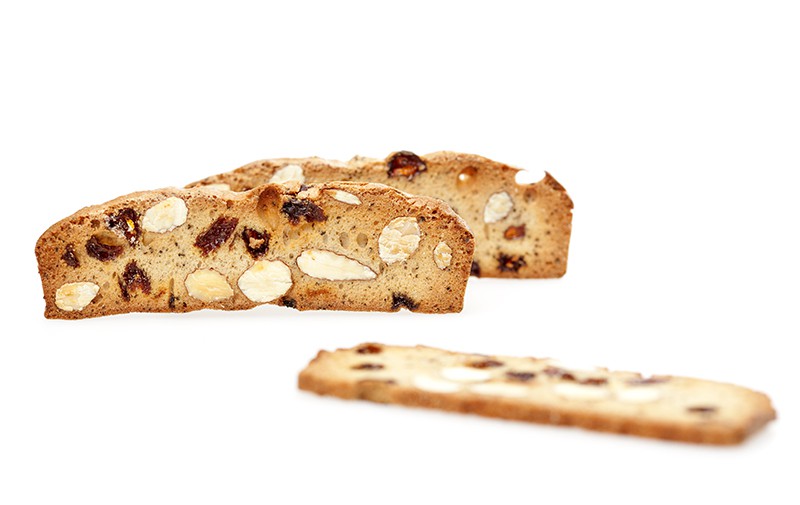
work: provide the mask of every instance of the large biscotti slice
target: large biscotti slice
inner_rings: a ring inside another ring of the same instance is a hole
[[[368,343],[349,349],[341,349],[334,352],[321,351],[299,375],[299,389],[347,399],[363,399],[378,402],[439,409],[521,421],[575,426],[595,430],[698,443],[721,444],[738,443],[776,417],[768,396],[735,385],[675,376],[644,377],[633,372],[612,372],[604,368],[576,369],[550,359],[464,354],[426,347],[399,347]]]
[[[443,200],[465,219],[475,235],[476,247],[472,274],[485,277],[530,278],[547,278],[560,277],[566,273],[573,204],[563,187],[548,173],[541,181],[531,184],[518,184],[515,179],[519,169],[476,155],[447,152],[438,152],[422,156],[403,151],[391,154],[386,160],[357,157],[345,163],[317,158],[264,160],[252,163],[231,172],[212,176],[190,185],[222,184],[236,191],[243,191],[267,182],[294,180],[302,182],[321,182],[335,180],[356,180],[383,183],[410,193],[435,197]]]
[[[130,312],[186,312],[205,308],[229,310],[247,309],[263,303],[279,304],[301,310],[316,309],[371,311],[396,311],[402,308],[425,313],[460,312],[474,248],[473,236],[462,219],[440,200],[408,195],[382,184],[343,182],[307,186],[267,184],[241,193],[206,188],[161,190],[136,193],[81,210],[51,227],[39,238],[36,249],[48,318],[72,319]]]

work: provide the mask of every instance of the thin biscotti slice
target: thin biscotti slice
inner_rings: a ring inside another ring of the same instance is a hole
[[[515,181],[519,169],[476,155],[440,151],[422,157],[406,151],[392,153],[386,160],[356,157],[346,163],[318,158],[261,160],[230,172],[212,176],[190,185],[220,184],[235,191],[243,191],[267,182],[297,181],[311,183],[335,180],[356,180],[383,183],[407,192],[442,199],[464,218],[475,235],[476,245],[472,274],[481,277],[526,278],[554,278],[566,274],[573,204],[564,187],[548,173],[538,183],[520,184]]]
[[[595,430],[698,443],[719,444],[738,443],[776,417],[768,396],[736,385],[675,376],[644,376],[631,372],[612,372],[604,368],[576,369],[551,359],[478,355],[452,352],[428,347],[401,347],[367,343],[350,349],[341,349],[334,352],[321,351],[299,375],[299,389],[347,399],[363,399],[377,402],[438,409],[522,421],[575,426]]]
[[[241,193],[207,188],[181,189],[174,188],[135,193],[83,209],[50,227],[38,240],[36,250],[48,318],[73,319],[131,312],[184,312],[207,308],[227,310],[247,309],[266,302],[304,310],[323,309],[365,311],[396,311],[402,308],[425,313],[460,312],[475,243],[464,221],[440,200],[408,195],[382,184],[343,182],[302,186],[296,183],[269,184]]]

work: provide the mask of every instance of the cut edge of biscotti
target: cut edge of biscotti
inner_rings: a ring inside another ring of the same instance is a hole
[[[183,189],[171,188],[127,194],[103,204],[86,207],[51,226],[37,241],[36,254],[43,288],[46,318],[75,319],[133,312],[186,312],[203,309],[240,310],[267,303],[303,310],[395,311],[402,309],[424,313],[461,312],[474,249],[474,237],[462,219],[445,204],[435,199],[410,195],[379,183],[337,182],[304,185],[290,181],[284,184],[266,184],[242,193],[207,187]]]
[[[317,182],[332,180],[361,180],[387,184],[407,192],[442,199],[466,220],[475,235],[476,247],[472,275],[480,277],[521,278],[557,278],[566,274],[571,232],[573,202],[562,185],[548,171],[538,182],[518,183],[518,176],[524,170],[474,154],[440,151],[421,156],[408,151],[390,153],[386,160],[357,156],[346,162],[315,157],[266,159],[250,163],[237,169],[196,181],[188,186],[211,185],[241,191],[263,183],[284,181]]]
[[[574,367],[554,359],[527,357],[497,356],[456,352],[424,346],[407,347],[368,342],[351,348],[320,352],[299,374],[298,385],[301,390],[348,399],[357,399],[415,407],[422,407],[526,422],[572,426],[593,430],[668,440],[719,445],[738,444],[777,417],[768,395],[736,385],[700,379],[667,375],[644,376],[638,372],[614,371],[598,367]]]

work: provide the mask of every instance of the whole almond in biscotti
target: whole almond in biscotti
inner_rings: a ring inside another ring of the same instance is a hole
[[[291,181],[285,184],[268,184],[240,193],[215,188],[167,189],[135,193],[83,209],[50,227],[39,239],[35,248],[45,297],[45,317],[74,319],[130,312],[184,312],[202,309],[240,310],[268,303],[304,310],[398,311],[402,308],[417,312],[442,313],[461,311],[474,248],[473,236],[462,219],[440,200],[412,196],[382,184],[356,182],[324,183],[305,186]]]
[[[644,377],[640,373],[613,371],[603,368],[574,368],[552,359],[467,354],[420,346],[404,347],[367,343],[350,349],[341,349],[334,352],[321,351],[299,375],[299,389],[338,397],[437,409],[529,422],[575,426],[595,430],[698,443],[719,444],[737,444],[776,417],[768,396],[739,386],[699,379],[663,375]]]
[[[475,235],[476,245],[472,275],[484,277],[526,278],[547,278],[560,277],[566,273],[573,205],[565,190],[548,172],[541,181],[531,184],[518,184],[515,179],[519,169],[475,155],[450,152],[438,152],[422,156],[406,151],[394,152],[384,160],[356,157],[346,163],[318,158],[272,159],[255,162],[233,171],[209,177],[189,186],[218,185],[237,191],[244,191],[264,183],[290,180],[311,183],[339,180],[367,181],[387,184],[409,193],[434,197],[447,202],[468,224]]]

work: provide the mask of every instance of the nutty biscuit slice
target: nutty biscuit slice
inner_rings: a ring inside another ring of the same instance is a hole
[[[263,185],[243,193],[210,188],[166,189],[136,193],[83,209],[51,226],[38,240],[36,250],[48,318],[74,319],[130,312],[184,312],[208,308],[226,310],[248,309],[265,302],[305,310],[397,311],[402,308],[417,312],[440,313],[461,311],[474,248],[473,236],[462,219],[440,200],[409,195],[382,184],[352,182],[307,185],[295,183]]]
[[[209,177],[189,185],[219,185],[237,191],[243,191],[264,183],[293,180],[305,183],[338,180],[355,180],[383,183],[409,193],[434,197],[447,202],[468,224],[475,235],[476,245],[472,275],[483,277],[526,278],[550,278],[563,276],[566,271],[571,228],[573,203],[563,187],[549,174],[534,184],[520,184],[515,181],[520,169],[479,156],[445,151],[419,156],[406,150],[390,154],[385,160],[356,157],[346,163],[318,158],[272,159],[254,162],[233,171]]]
[[[576,426],[594,430],[697,443],[718,444],[737,444],[776,417],[768,396],[739,386],[697,379],[664,375],[647,377],[631,372],[610,371],[604,368],[577,369],[551,359],[465,354],[427,347],[401,347],[367,343],[350,349],[341,349],[334,352],[321,351],[299,375],[299,389],[346,399],[362,399],[377,402],[438,409],[529,422]]]

